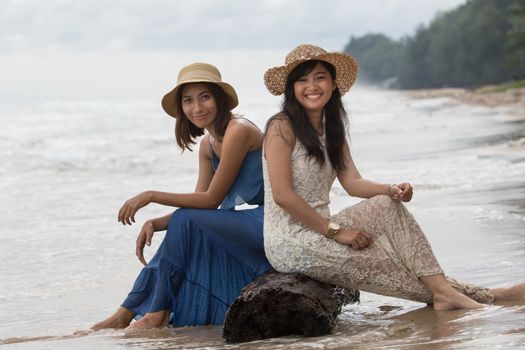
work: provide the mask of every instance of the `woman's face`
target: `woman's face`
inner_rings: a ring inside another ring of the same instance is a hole
[[[335,83],[328,69],[323,64],[318,63],[311,72],[299,78],[293,85],[295,98],[305,109],[307,113],[322,113],[325,106],[331,98],[332,94],[336,87]]]
[[[182,93],[181,95],[182,109],[186,117],[196,126],[200,128],[206,128],[213,127],[215,119],[217,115],[217,105],[214,97],[205,83],[189,83],[183,87]]]

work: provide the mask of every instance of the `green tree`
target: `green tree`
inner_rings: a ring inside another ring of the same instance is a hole
[[[396,75],[401,88],[420,88],[449,86],[467,87],[504,82],[509,80],[525,78],[525,0],[470,0],[452,11],[439,14],[428,26],[420,26],[414,35],[397,42],[381,34],[369,34],[359,38],[352,37],[345,50],[355,55],[360,63],[363,76],[374,82]]]
[[[443,14],[435,18],[427,28],[422,28],[408,44],[407,49],[410,54],[403,70],[399,72],[399,80],[402,86],[411,88],[424,87],[463,86],[473,86],[490,83],[496,83],[510,79],[513,75],[512,68],[504,63],[507,50],[508,33],[511,28],[507,8],[514,0],[471,0],[454,10]],[[411,71],[421,69],[429,70],[425,74]]]
[[[508,66],[517,68],[516,79],[521,79],[525,78],[525,1],[520,1],[516,0],[509,8],[509,17],[511,25],[511,29],[509,32],[509,39],[507,45],[507,51],[508,53],[506,63]]]
[[[404,88],[416,88],[420,87],[420,82],[424,81],[428,82],[430,78],[428,58],[427,58],[430,45],[430,31],[421,25],[417,30],[417,31],[414,37],[407,38],[405,42],[405,48],[400,63],[397,76],[398,77],[400,86]]]
[[[384,80],[395,76],[398,68],[399,60],[403,50],[402,45],[382,34],[367,34],[361,37],[352,37],[349,43],[345,46],[344,51],[353,55],[358,60],[360,67],[360,76],[366,80],[375,82]]]

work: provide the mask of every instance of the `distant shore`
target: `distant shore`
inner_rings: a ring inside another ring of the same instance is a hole
[[[525,87],[507,88],[508,84],[487,86],[477,89],[449,88],[431,89],[409,90],[404,91],[411,97],[417,99],[446,97],[451,99],[453,103],[476,105],[492,108],[502,108],[511,116],[515,117],[525,123]],[[525,150],[525,135],[514,137],[503,145],[496,145],[491,148],[492,152],[501,153],[522,154]]]
[[[451,99],[453,103],[467,104],[487,107],[492,108],[504,108],[507,113],[525,122],[525,87],[513,88],[506,88],[504,84],[503,85],[487,86],[477,89],[448,88],[434,89],[408,90],[406,92],[411,98],[434,98],[447,97]],[[510,152],[514,154],[525,152],[525,136],[521,137],[515,138],[502,145],[491,147],[492,151],[499,153],[501,152],[506,153]]]
[[[431,89],[411,90],[407,90],[406,93],[413,98],[431,98],[448,97],[459,103],[475,105],[480,105],[493,108],[500,107],[507,109],[510,115],[525,119],[525,87],[515,88],[507,88],[503,85],[487,86],[477,89],[449,88]]]

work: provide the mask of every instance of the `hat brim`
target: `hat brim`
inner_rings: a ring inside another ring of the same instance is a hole
[[[178,92],[184,85],[192,83],[209,83],[214,84],[220,87],[225,93],[228,99],[230,109],[233,109],[238,106],[238,99],[237,94],[235,90],[230,84],[223,82],[210,81],[201,79],[194,80],[188,80],[183,83],[179,84],[169,92],[162,98],[161,104],[165,112],[169,115],[175,118],[178,118],[176,104],[177,104],[176,97]]]
[[[290,72],[300,64],[307,61],[317,60],[326,62],[334,66],[336,73],[336,84],[341,94],[342,95],[346,94],[350,89],[357,78],[358,70],[358,63],[352,56],[345,54],[333,52],[335,53],[332,53],[321,54],[307,59],[299,60],[293,62],[287,65],[271,68],[266,71],[264,75],[264,80],[266,87],[271,94],[276,95],[280,95],[284,93],[287,78]]]

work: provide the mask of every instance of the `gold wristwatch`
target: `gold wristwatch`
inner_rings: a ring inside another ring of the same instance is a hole
[[[329,222],[328,225],[328,229],[326,234],[326,238],[327,237],[331,239],[335,239],[334,238],[339,232],[341,228],[339,224],[331,222]]]

